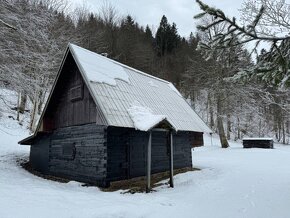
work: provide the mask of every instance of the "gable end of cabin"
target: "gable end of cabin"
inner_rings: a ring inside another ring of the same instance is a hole
[[[107,139],[106,130],[107,129],[106,122],[101,112],[97,107],[83,78],[70,52],[68,52],[65,60],[46,108],[43,115],[39,130],[35,137],[31,142],[30,163],[34,169],[43,173],[64,178],[105,186],[106,184],[107,162],[107,154],[106,143]]]

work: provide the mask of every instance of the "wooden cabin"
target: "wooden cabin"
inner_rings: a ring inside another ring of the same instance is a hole
[[[243,138],[243,148],[260,148],[273,149],[274,147],[274,143],[273,138]]]
[[[72,44],[69,44],[50,94],[37,126],[35,133],[31,136],[18,143],[25,145],[30,145],[30,161],[33,168],[41,173],[70,179],[82,182],[95,184],[99,186],[107,186],[114,181],[147,175],[150,179],[150,174],[180,168],[192,166],[191,150],[192,146],[202,143],[202,133],[211,131],[170,82],[157,78]]]

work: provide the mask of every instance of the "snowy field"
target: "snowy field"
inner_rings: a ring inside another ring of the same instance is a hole
[[[29,153],[29,146],[20,146],[16,143],[28,135],[28,131],[21,127],[12,119],[7,116],[12,112],[6,110],[8,105],[15,105],[17,97],[12,92],[1,90],[0,94],[5,94],[6,98],[5,104],[0,102],[0,145],[0,218],[136,218],[172,218],[180,217],[186,218],[290,218],[290,146],[275,145],[275,150],[251,149],[242,149],[241,143],[231,143],[231,149],[219,149],[217,137],[212,139],[208,136],[204,137],[206,146],[195,149],[192,153],[194,166],[203,170],[176,175],[174,179],[175,188],[159,187],[156,192],[148,194],[143,193],[133,194],[121,194],[122,190],[114,192],[103,192],[95,187],[82,187],[80,183],[72,182],[64,184],[43,179],[35,176],[22,169],[16,161],[22,159],[28,159]],[[24,118],[23,123],[28,125]]]
[[[231,148],[224,150],[215,145],[219,142],[214,138],[212,146],[209,137],[205,138],[207,146],[193,150],[193,165],[202,169],[201,171],[189,172],[175,177],[175,188],[159,187],[157,191],[149,194],[142,193],[134,194],[122,194],[118,191],[109,193],[100,191],[97,187],[82,187],[80,183],[74,182],[63,184],[42,179],[28,173],[17,164],[16,160],[20,158],[28,158],[29,146],[17,146],[17,141],[25,136],[27,132],[11,122],[6,121],[7,126],[1,127],[0,136],[0,218],[33,218],[72,217],[79,218],[83,217],[90,218],[138,218],[153,217],[160,218],[164,217],[227,218],[286,218],[290,216],[290,147],[277,145],[275,150],[251,149],[246,150],[241,148],[241,144],[231,143]]]

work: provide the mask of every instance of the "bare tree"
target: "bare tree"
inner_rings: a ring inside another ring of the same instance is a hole
[[[74,25],[68,26],[66,21],[61,19],[61,14],[48,5],[49,1],[45,1],[45,5],[42,1],[32,0],[28,1],[14,0],[6,0],[0,9],[1,16],[6,17],[17,29],[17,31],[12,31],[8,28],[0,33],[0,38],[5,40],[0,40],[0,73],[0,81],[7,86],[15,90],[19,93],[19,102],[18,111],[22,113],[25,107],[27,95],[35,108],[31,109],[36,113],[31,113],[31,122],[30,126],[32,131],[35,121],[35,117],[39,112],[39,108],[41,108],[57,71],[58,66],[65,47],[70,39],[74,39],[73,34],[67,32],[74,29]],[[60,21],[63,24],[59,25]]]

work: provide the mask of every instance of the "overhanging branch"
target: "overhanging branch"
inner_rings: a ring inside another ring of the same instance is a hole
[[[0,18],[0,23],[1,23],[8,28],[15,30],[17,30],[17,28],[5,22],[1,19]]]

